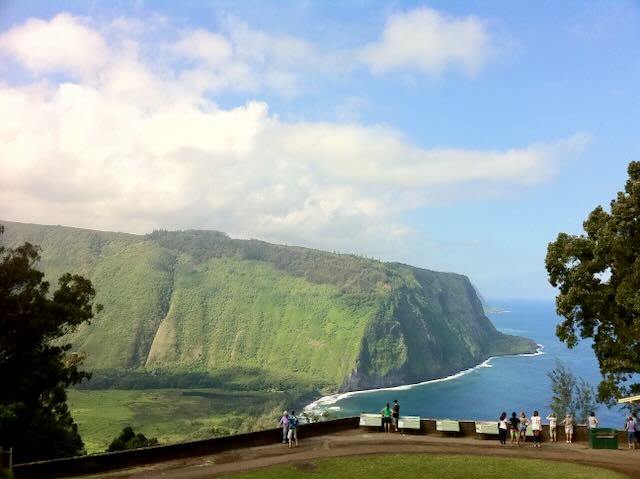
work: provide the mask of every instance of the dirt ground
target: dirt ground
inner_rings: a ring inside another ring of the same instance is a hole
[[[280,444],[239,449],[216,454],[154,464],[133,469],[129,469],[91,477],[110,478],[141,478],[162,477],[168,479],[195,479],[215,477],[226,473],[252,470],[268,466],[287,463],[297,465],[301,470],[311,466],[309,462],[321,458],[387,453],[448,454],[533,458],[580,464],[604,468],[625,474],[628,478],[640,479],[640,449],[628,450],[625,443],[619,450],[590,450],[587,443],[543,443],[541,448],[534,448],[531,443],[517,447],[499,445],[497,440],[445,437],[434,435],[403,435],[399,433],[383,433],[354,430],[345,432],[305,439],[301,437],[299,447],[292,449]]]

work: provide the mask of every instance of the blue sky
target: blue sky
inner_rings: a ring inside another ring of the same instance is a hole
[[[487,298],[553,298],[543,267],[546,246],[559,232],[580,233],[582,221],[597,204],[606,205],[624,185],[627,162],[640,159],[640,4],[636,2],[377,2],[364,0],[349,2],[154,2],[6,1],[0,2],[0,219],[144,233],[156,228],[199,228],[223,230],[232,235],[353,253],[468,275]]]

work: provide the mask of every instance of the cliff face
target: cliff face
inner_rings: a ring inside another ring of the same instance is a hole
[[[467,277],[450,273],[441,273],[400,265],[391,265],[401,279],[367,328],[355,367],[342,385],[343,390],[351,390],[384,387],[420,382],[430,379],[444,377],[476,365],[491,356],[535,351],[536,345],[531,340],[503,334],[497,331],[484,314],[483,308],[474,288]]]
[[[26,240],[42,246],[41,267],[53,284],[63,272],[70,271],[90,277],[98,293],[95,300],[105,306],[104,312],[69,336],[75,350],[87,353],[86,366],[94,370],[212,374],[237,380],[243,377],[282,377],[347,390],[404,384],[440,377],[472,366],[493,355],[535,351],[532,341],[498,333],[485,316],[474,289],[467,277],[308,249],[275,245],[253,240],[234,240],[222,233],[201,231],[159,232],[144,236],[102,232],[55,226],[27,225],[0,221],[7,228],[0,242],[12,247]]]

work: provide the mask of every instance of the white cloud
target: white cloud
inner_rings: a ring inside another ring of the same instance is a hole
[[[485,22],[481,19],[472,15],[461,18],[450,17],[429,8],[419,8],[408,12],[394,14],[388,20],[380,41],[367,45],[361,52],[362,61],[377,73],[395,69],[418,70],[427,74],[438,74],[450,67],[458,67],[471,74],[475,73],[486,64],[492,53],[492,39]]]
[[[198,59],[203,61],[208,65],[214,67],[219,67],[224,66],[230,62],[232,54],[232,45],[226,38],[218,34],[209,32],[201,29],[198,29],[185,33],[180,40],[174,44],[173,48],[176,53],[188,58]]]
[[[108,61],[108,49],[102,37],[90,28],[88,24],[81,19],[62,12],[50,21],[35,19],[28,20],[25,24],[13,28],[0,36],[0,53],[11,55],[18,61],[34,72],[67,72],[77,75],[85,76],[93,73]]]
[[[141,58],[137,42],[119,43],[117,55],[99,34],[69,15],[59,15],[49,22],[31,21],[1,36],[5,52],[35,71],[93,72],[89,76],[62,83],[35,80],[33,84],[16,88],[0,84],[0,218],[141,232],[156,228],[215,228],[235,234],[342,250],[370,252],[392,247],[409,231],[399,217],[409,209],[423,206],[431,194],[466,185],[527,183],[544,180],[559,157],[580,148],[585,141],[578,136],[559,144],[530,145],[509,150],[481,151],[454,149],[434,150],[415,146],[398,131],[384,127],[308,122],[283,122],[270,112],[265,102],[250,101],[235,109],[222,109],[202,94],[215,83],[243,82],[257,70],[249,58],[298,57],[307,47],[294,43],[278,44],[259,34],[262,44],[257,46],[247,40],[250,33],[240,27],[244,39],[198,31],[185,33],[172,50],[199,63],[186,73]],[[42,59],[33,49],[26,32],[42,39],[61,23],[90,39],[89,50],[99,52],[103,61],[82,63],[82,48],[68,59]],[[273,82],[292,87],[285,68],[270,72]],[[197,49],[199,39],[210,48]]]

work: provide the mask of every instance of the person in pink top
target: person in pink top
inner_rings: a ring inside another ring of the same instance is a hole
[[[279,425],[282,429],[283,433],[282,440],[282,444],[286,444],[288,440],[288,412],[284,410],[281,418],[279,422]]]
[[[629,415],[627,419],[625,426],[625,430],[627,431],[628,437],[628,449],[636,449],[636,424],[634,420],[633,416]]]

